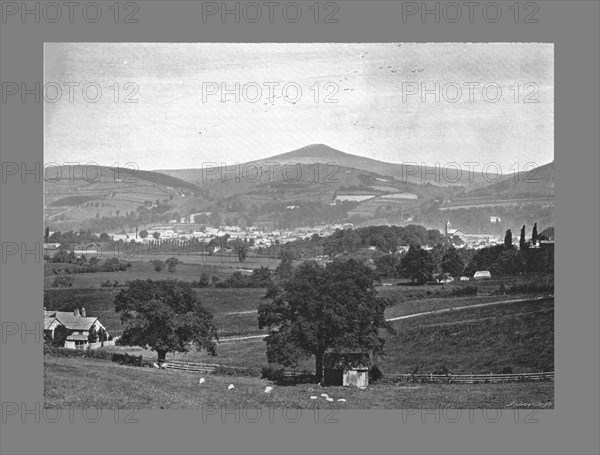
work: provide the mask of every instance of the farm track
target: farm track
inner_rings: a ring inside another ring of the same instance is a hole
[[[553,297],[553,295],[547,295],[549,296],[544,296],[532,298],[528,298],[504,300],[471,305],[448,308],[423,312],[386,319],[387,322],[391,322],[425,316],[441,314],[469,309],[493,306],[502,304],[517,303],[545,300]],[[240,341],[248,341],[266,338],[267,334],[257,335],[238,337],[225,337],[220,339],[219,343],[226,343]]]

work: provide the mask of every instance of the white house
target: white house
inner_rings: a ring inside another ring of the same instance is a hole
[[[106,330],[105,326],[101,323],[97,317],[86,317],[85,308],[81,308],[81,312],[76,308],[73,312],[53,311],[48,311],[44,310],[44,331],[54,339],[56,329],[62,327],[68,330],[69,334],[66,339],[64,347],[71,349],[86,349],[88,346],[93,348],[101,346],[90,345],[88,340],[90,333],[94,328],[97,333],[102,329]],[[106,333],[108,338],[108,331]]]

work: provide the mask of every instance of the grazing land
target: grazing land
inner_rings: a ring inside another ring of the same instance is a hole
[[[540,403],[549,408],[553,408],[554,394],[554,382],[461,385],[453,384],[421,384],[417,386],[405,386],[393,384],[376,384],[364,389],[337,387],[322,387],[312,384],[303,384],[288,386],[275,386],[270,394],[264,394],[265,387],[273,384],[269,381],[257,378],[208,375],[204,384],[198,384],[199,375],[183,371],[161,370],[124,366],[105,361],[81,359],[46,357],[44,363],[44,386],[45,408],[92,406],[105,409],[154,409],[218,407],[225,406],[229,408],[295,407],[307,409],[384,409],[459,408],[487,408],[491,409],[527,407],[527,403]],[[335,400],[329,403],[319,395],[325,392]],[[236,387],[230,391],[226,390],[230,383]],[[317,395],[318,399],[312,401],[309,397]],[[338,398],[344,398],[347,402],[337,402]]]

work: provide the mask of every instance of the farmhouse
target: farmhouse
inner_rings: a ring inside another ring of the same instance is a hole
[[[338,385],[349,386],[353,385],[358,387],[363,388],[368,386],[370,359],[368,354],[360,353],[326,353],[323,358],[324,370],[324,383],[328,385]]]
[[[81,311],[76,308],[73,312],[55,311],[48,311],[44,310],[44,331],[52,340],[56,337],[59,331],[63,331],[67,334],[64,347],[71,349],[85,349],[88,347],[92,348],[100,347],[103,343],[89,343],[89,338],[90,334],[93,330],[97,333],[103,330],[106,334],[108,340],[108,335],[105,326],[101,323],[97,317],[86,317],[85,308],[81,307]]]

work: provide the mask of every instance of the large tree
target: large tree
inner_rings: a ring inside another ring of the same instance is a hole
[[[511,229],[508,229],[506,232],[505,236],[504,243],[505,248],[512,248],[512,233]]]
[[[411,246],[406,255],[401,258],[401,269],[404,276],[412,279],[413,283],[423,284],[432,279],[433,276],[434,264],[430,253],[418,246]]]
[[[453,276],[458,276],[462,274],[465,267],[465,263],[459,255],[456,249],[452,246],[447,250],[442,259],[441,264],[442,271],[445,273],[448,273]]]
[[[134,280],[129,283],[129,287],[120,291],[114,299],[116,313],[120,314],[124,329],[121,339],[125,344],[149,347],[157,352],[159,362],[164,362],[167,352],[187,352],[192,344],[199,349],[206,349],[211,355],[216,355],[217,330],[213,323],[213,314],[202,305],[189,283],[175,280]]]
[[[272,300],[259,306],[259,328],[267,327],[271,329],[266,341],[267,345],[267,357],[270,362],[292,367],[297,366],[299,360],[314,355],[316,360],[316,381],[321,382],[323,375],[323,357],[328,350],[349,349],[370,353],[374,356],[383,354],[384,340],[380,335],[379,329],[384,328],[393,333],[392,327],[385,321],[384,312],[386,300],[378,297],[374,287],[375,276],[371,270],[352,260],[330,263],[324,268],[313,261],[303,263],[296,268],[291,278],[284,282],[281,290],[270,295],[276,294]]]

